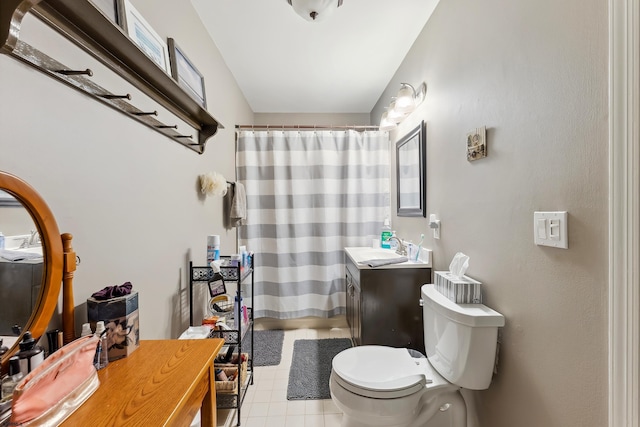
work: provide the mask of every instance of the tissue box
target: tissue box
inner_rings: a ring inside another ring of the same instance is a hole
[[[482,303],[481,287],[481,283],[465,275],[461,278],[454,276],[448,271],[435,271],[435,288],[446,297],[453,302],[461,304],[468,303]]]
[[[130,295],[106,300],[97,300],[91,297],[87,299],[87,304],[88,320],[91,324],[94,330],[97,321],[104,321],[106,329],[109,361],[113,361],[127,356],[139,347],[139,326],[138,293],[134,291]]]

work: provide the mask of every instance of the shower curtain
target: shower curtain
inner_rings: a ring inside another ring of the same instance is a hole
[[[247,224],[238,228],[240,243],[255,253],[254,316],[282,319],[290,319],[310,316],[329,317],[345,313],[344,246],[372,246],[372,239],[378,239],[384,218],[389,216],[390,203],[389,180],[389,139],[387,133],[375,131],[359,132],[354,130],[326,131],[271,131],[239,131],[237,137],[237,180],[245,185],[247,200]]]

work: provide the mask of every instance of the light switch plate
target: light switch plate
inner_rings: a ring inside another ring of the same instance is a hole
[[[536,245],[547,246],[559,248],[568,249],[568,231],[567,223],[568,213],[565,211],[559,211],[557,212],[534,212],[534,240]]]

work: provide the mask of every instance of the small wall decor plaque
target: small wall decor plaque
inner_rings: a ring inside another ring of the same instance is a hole
[[[484,126],[475,130],[467,134],[467,161],[473,161],[478,160],[487,156],[486,133],[486,127]]]

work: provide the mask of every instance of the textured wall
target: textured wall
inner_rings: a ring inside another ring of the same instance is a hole
[[[485,427],[528,427],[605,426],[607,422],[607,119],[607,2],[584,0],[522,2],[442,0],[371,114],[375,124],[402,82],[428,83],[427,100],[391,135],[394,142],[423,119],[427,125],[427,212],[438,214],[442,222],[441,240],[433,240],[425,219],[393,217],[393,227],[399,235],[415,242],[424,231],[428,248],[433,248],[435,269],[447,269],[452,256],[460,250],[471,257],[469,275],[483,282],[486,304],[506,315],[499,369],[490,390],[469,394],[471,404],[477,403],[478,425]],[[535,246],[533,242],[533,212],[537,210],[567,210],[569,214],[569,250]],[[486,124],[489,157],[469,164],[465,157],[465,133]]]
[[[188,320],[188,261],[201,265],[206,261],[206,234],[221,234],[223,253],[235,252],[235,230],[225,231],[222,224],[222,199],[213,197],[201,198],[198,186],[198,174],[216,170],[232,181],[235,177],[234,154],[234,123],[253,121],[253,114],[231,75],[188,0],[172,1],[160,7],[151,0],[140,0],[134,4],[163,38],[173,37],[205,76],[209,111],[226,127],[209,140],[204,155],[199,155],[113,110],[4,55],[0,55],[0,130],[0,169],[16,174],[34,186],[47,202],[56,217],[60,230],[74,234],[74,247],[82,261],[76,272],[75,291],[78,324],[86,318],[86,298],[103,287],[131,281],[140,294],[140,330],[142,339],[176,338],[186,327]],[[23,37],[72,67],[88,67],[95,70],[95,78],[114,90],[130,91],[130,87],[100,65],[31,18],[25,24]],[[133,90],[133,102],[155,109],[156,105]],[[161,112],[160,119],[171,121],[172,117]]]

